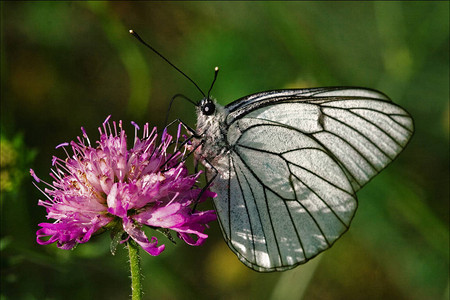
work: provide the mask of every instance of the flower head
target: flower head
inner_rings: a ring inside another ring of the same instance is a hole
[[[184,154],[177,149],[180,132],[180,126],[176,142],[165,130],[160,137],[161,142],[157,144],[158,136],[154,127],[150,132],[148,123],[144,125],[142,138],[137,137],[139,127],[133,122],[135,133],[134,146],[128,150],[126,134],[122,127],[122,122],[110,124],[108,117],[99,129],[100,137],[96,147],[91,146],[88,136],[82,127],[83,138],[78,137],[76,141],[61,144],[56,147],[63,148],[67,155],[64,160],[56,157],[52,159],[53,168],[50,175],[54,179],[52,184],[44,182],[37,177],[33,170],[29,171],[36,182],[42,182],[48,186],[41,192],[46,196],[46,200],[39,200],[38,205],[46,207],[48,219],[56,219],[54,223],[39,223],[40,228],[37,232],[37,242],[43,246],[57,241],[58,248],[71,249],[78,244],[88,242],[92,235],[106,229],[111,229],[125,234],[125,239],[132,238],[146,251],[152,255],[159,255],[164,249],[165,245],[159,245],[156,236],[149,240],[143,230],[145,225],[155,229],[172,230],[176,232],[178,237],[191,245],[201,245],[208,236],[204,233],[207,223],[216,219],[214,211],[193,211],[190,205],[197,201],[201,202],[215,194],[207,190],[203,193],[195,184],[201,172],[190,175],[183,161]],[[174,153],[169,154],[169,146],[175,149]],[[70,146],[74,155],[69,155],[67,151]]]

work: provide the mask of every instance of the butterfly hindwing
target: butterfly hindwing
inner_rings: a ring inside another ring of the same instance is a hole
[[[258,271],[285,270],[305,262],[330,246],[345,232],[349,225],[357,205],[355,196],[350,183],[338,164],[328,155],[323,147],[311,138],[295,129],[264,122],[255,125],[252,118],[240,120],[236,125],[242,130],[242,134],[228,157],[227,174],[218,179],[213,187],[218,193],[215,203],[221,225],[229,245],[246,265]],[[314,165],[314,161],[321,162]]]

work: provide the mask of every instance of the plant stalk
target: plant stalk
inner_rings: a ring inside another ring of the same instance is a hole
[[[142,300],[142,287],[141,278],[142,280],[140,264],[139,247],[134,241],[130,239],[127,243],[128,250],[129,254],[130,269],[131,275],[132,299],[133,300]]]

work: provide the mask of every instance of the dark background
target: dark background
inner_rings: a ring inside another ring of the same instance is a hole
[[[209,231],[210,237],[202,247],[167,244],[167,249],[158,258],[142,253],[145,299],[448,299],[449,291],[449,8],[449,2],[226,2],[11,2],[1,2],[1,245],[1,299],[126,299],[130,293],[126,252],[123,248],[114,257],[109,253],[109,235],[99,236],[71,251],[35,244],[35,233],[38,223],[45,221],[45,209],[36,205],[41,194],[32,186],[28,171],[30,166],[47,181],[52,155],[63,155],[53,147],[80,134],[80,125],[85,127],[92,141],[98,137],[97,128],[110,113],[115,120],[123,119],[131,131],[130,120],[162,126],[170,98],[179,92],[197,101],[202,96],[189,82],[153,53],[144,48],[127,31],[132,28],[197,82],[205,91],[210,86],[215,65],[221,70],[212,94],[220,103],[225,104],[248,94],[271,89],[342,85],[362,86],[381,90],[412,114],[417,129],[409,145],[396,161],[359,192],[359,208],[350,230],[334,247],[307,264],[283,273],[259,274],[243,266],[223,242],[218,225],[215,221]],[[184,100],[174,104],[169,121],[178,117],[195,127],[195,108]]]

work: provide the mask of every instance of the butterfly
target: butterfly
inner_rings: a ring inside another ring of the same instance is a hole
[[[182,96],[196,105],[197,119],[197,129],[192,130],[194,157],[206,167],[208,182],[206,186],[218,195],[213,201],[224,238],[230,248],[245,265],[259,272],[284,271],[306,262],[332,246],[348,229],[358,206],[356,192],[393,161],[406,146],[414,132],[413,118],[402,108],[394,103],[384,94],[376,90],[356,87],[333,87],[275,90],[253,94],[237,100],[225,106],[219,104],[209,96],[218,72],[217,67],[211,87],[206,96],[195,82],[152,47],[142,40],[134,31],[129,31],[140,41],[161,57],[196,86],[204,97],[198,104]]]
[[[225,240],[230,248],[246,266],[260,272],[283,271],[304,263],[330,247],[347,231],[357,208],[356,192],[390,163],[406,146],[414,131],[413,119],[404,109],[394,103],[384,94],[375,90],[355,87],[325,87],[307,89],[275,90],[253,94],[235,101],[224,107],[209,98],[202,99],[197,108],[197,133],[200,137],[196,158],[204,162],[213,183],[209,189],[217,193],[217,197],[213,199],[220,226]]]

